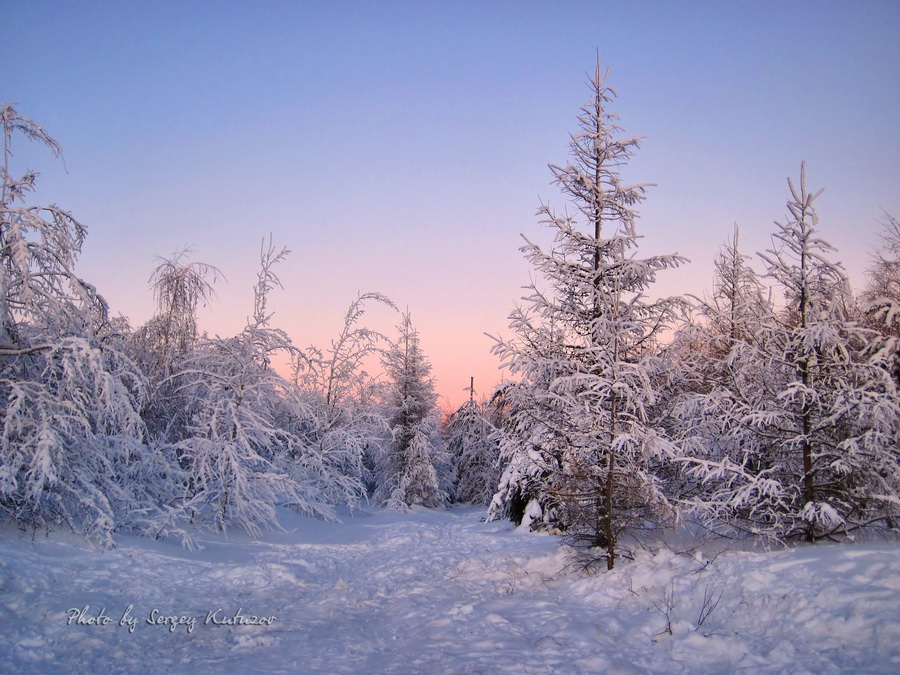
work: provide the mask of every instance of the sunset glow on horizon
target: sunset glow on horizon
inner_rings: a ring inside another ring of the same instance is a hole
[[[275,270],[284,286],[271,294],[272,323],[287,332],[298,347],[326,347],[340,330],[345,309],[360,292],[378,291],[411,314],[441,393],[451,407],[465,401],[471,376],[478,396],[485,398],[502,379],[488,334],[508,334],[507,318],[532,273],[518,250],[522,234],[549,244],[534,212],[543,203],[566,209],[546,164],[568,162],[568,145],[598,51],[619,97],[611,107],[627,134],[646,137],[623,177],[630,182],[655,184],[640,208],[641,255],[678,252],[693,262],[658,278],[659,295],[703,294],[711,285],[713,256],[738,223],[745,254],[770,248],[774,221],[784,219],[788,176],[795,178],[804,159],[810,189],[826,188],[818,203],[821,236],[835,246],[856,288],[860,288],[886,212],[899,217],[900,6],[897,2],[617,3],[595,2],[312,2],[70,3],[54,1],[5,4],[3,32],[7,64],[0,95],[59,141],[65,151],[65,165],[39,147],[16,141],[11,173],[41,172],[31,204],[57,203],[89,228],[78,270],[135,327],[151,318],[153,297],[147,282],[159,257],[190,247],[192,259],[215,265],[227,277],[200,316],[202,330],[221,335],[238,333],[251,313],[260,242],[269,236],[292,252]],[[373,304],[365,317],[372,327],[392,334],[401,315]]]

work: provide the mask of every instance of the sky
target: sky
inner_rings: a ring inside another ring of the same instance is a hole
[[[833,244],[856,287],[861,287],[887,212],[900,217],[900,2],[887,1],[699,2],[480,1],[232,2],[0,0],[4,62],[0,99],[43,126],[64,148],[64,163],[24,139],[14,140],[12,173],[41,172],[34,204],[56,203],[89,228],[77,270],[136,328],[153,315],[153,300],[148,281],[159,259],[190,248],[190,259],[214,265],[224,274],[214,301],[200,312],[201,329],[223,336],[239,333],[251,312],[261,241],[269,236],[292,252],[276,270],[284,287],[271,295],[272,324],[287,331],[296,345],[326,347],[341,329],[343,313],[360,292],[381,292],[409,311],[447,406],[463,402],[471,376],[481,397],[503,379],[487,335],[510,335],[507,317],[531,278],[520,236],[550,241],[534,213],[543,202],[561,210],[567,206],[546,165],[569,162],[568,142],[598,54],[619,97],[612,106],[627,134],[645,137],[639,152],[622,174],[625,181],[654,184],[640,210],[641,254],[680,253],[692,263],[658,277],[659,295],[702,294],[711,287],[713,256],[738,223],[744,252],[764,251],[785,213],[789,178],[806,162],[809,189],[826,188],[816,203],[821,235]],[[392,334],[401,317],[384,307],[370,305],[367,324]]]

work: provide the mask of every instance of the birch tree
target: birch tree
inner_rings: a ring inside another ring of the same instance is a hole
[[[124,522],[133,525],[150,511],[159,480],[167,468],[146,450],[144,428],[138,412],[146,389],[144,378],[133,362],[101,337],[110,331],[106,303],[92,286],[76,275],[75,266],[87,229],[58,206],[28,206],[27,199],[36,187],[37,173],[28,170],[18,179],[11,174],[12,141],[18,135],[43,145],[55,156],[61,156],[61,147],[40,125],[19,115],[11,105],[2,105],[0,112],[4,141],[0,201],[0,408],[0,509],[23,522],[38,526],[63,523],[108,545],[113,531]]]
[[[200,335],[197,319],[198,308],[207,305],[214,296],[214,284],[223,277],[221,270],[207,263],[187,260],[189,251],[181,251],[168,258],[161,258],[150,278],[156,309],[154,316],[131,335],[129,347],[134,359],[141,365],[149,381],[149,391],[142,413],[151,435],[156,441],[163,442],[182,437],[186,432],[186,425],[194,404],[181,374],[197,346]]]

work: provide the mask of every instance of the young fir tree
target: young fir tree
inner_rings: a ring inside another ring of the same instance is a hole
[[[476,401],[474,395],[474,377],[469,389],[469,400],[460,406],[450,417],[445,430],[448,452],[456,479],[455,498],[458,502],[484,505],[488,505],[497,487],[500,476],[497,431],[485,412],[485,405]]]
[[[880,245],[872,266],[868,273],[868,284],[863,297],[866,315],[870,323],[879,333],[880,337],[876,339],[875,348],[894,378],[895,383],[900,387],[900,221],[889,215],[885,222]]]
[[[736,224],[732,238],[723,245],[714,262],[715,278],[712,298],[700,301],[700,311],[707,324],[706,329],[718,355],[727,354],[734,345],[742,341],[752,343],[757,332],[771,318],[773,307],[768,292],[759,277],[749,264],[749,256],[742,254],[739,248],[739,232]]]
[[[697,456],[721,458],[727,446],[751,448],[757,439],[736,437],[722,430],[723,418],[717,407],[723,402],[723,393],[735,382],[736,366],[748,346],[754,344],[767,322],[771,320],[774,311],[769,292],[749,263],[750,258],[741,252],[738,243],[738,229],[735,224],[733,236],[723,244],[714,260],[713,293],[703,298],[694,298],[692,310],[663,352],[668,365],[660,376],[661,404],[658,408],[657,422],[672,436],[680,439],[684,454],[701,437],[704,441],[693,449]],[[682,500],[694,498],[705,489],[696,480],[685,477],[681,471],[674,471],[669,494],[676,494]]]
[[[849,284],[840,266],[828,258],[833,248],[817,235],[816,195],[807,192],[803,166],[798,190],[789,179],[791,195],[788,205],[790,216],[773,237],[774,247],[762,255],[770,276],[784,289],[786,304],[782,311],[763,324],[754,336],[737,340],[727,357],[728,380],[683,414],[688,426],[694,424],[692,475],[702,480],[705,490],[695,503],[717,522],[734,528],[779,538],[803,537],[808,541],[849,533],[862,526],[890,521],[898,496],[900,469],[896,447],[897,422],[900,417],[896,388],[880,357],[871,355],[869,345],[873,334],[853,321]]]
[[[447,457],[440,434],[440,419],[436,395],[431,377],[431,367],[420,347],[418,335],[407,311],[399,328],[399,338],[383,356],[383,368],[389,380],[384,414],[390,430],[390,437],[383,448],[378,474],[375,498],[391,509],[406,510],[413,505],[433,507],[442,505],[449,498],[448,489],[452,484]]]
[[[511,420],[504,443],[507,465],[490,513],[495,518],[517,502],[529,500],[528,515],[565,529],[575,543],[591,547],[586,564],[604,561],[610,570],[618,556],[620,537],[651,524],[666,523],[674,513],[653,472],[654,463],[676,451],[672,444],[648,425],[647,413],[656,395],[651,383],[656,363],[657,337],[673,317],[678,301],[674,299],[649,300],[646,294],[660,271],[683,262],[677,255],[637,259],[636,206],[644,197],[646,185],[624,185],[618,173],[639,146],[639,138],[621,138],[616,116],[605,111],[615,94],[607,85],[599,64],[590,82],[591,98],[578,118],[580,130],[571,136],[572,163],[564,167],[550,166],[557,183],[587,222],[581,230],[576,218],[541,207],[542,222],[555,231],[555,244],[548,252],[527,240],[522,250],[540,278],[510,317],[515,339],[499,340],[493,349],[518,381],[511,396]]]
[[[749,257],[740,252],[738,241],[738,229],[735,224],[733,236],[721,248],[714,261],[713,291],[710,297],[695,298],[694,312],[676,333],[666,352],[672,366],[664,373],[670,392],[668,398],[680,400],[674,408],[679,418],[689,424],[697,422],[694,416],[684,411],[686,406],[692,406],[705,399],[696,397],[722,389],[730,380],[737,348],[755,343],[763,328],[773,317],[774,309],[769,292],[758,275],[749,264]]]

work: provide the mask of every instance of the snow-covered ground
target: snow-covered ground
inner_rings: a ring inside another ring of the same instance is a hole
[[[793,673],[900,672],[900,547],[891,544],[823,545],[771,552],[644,552],[612,572],[586,578],[565,570],[566,559],[556,538],[514,531],[509,523],[481,523],[482,511],[466,508],[445,511],[414,510],[411,514],[357,513],[334,525],[282,512],[283,532],[272,532],[259,542],[240,535],[201,537],[202,551],[186,551],[174,543],[120,536],[117,549],[100,553],[67,533],[31,536],[7,523],[0,531],[0,668],[5,672],[79,672],[488,673],[788,672]]]

